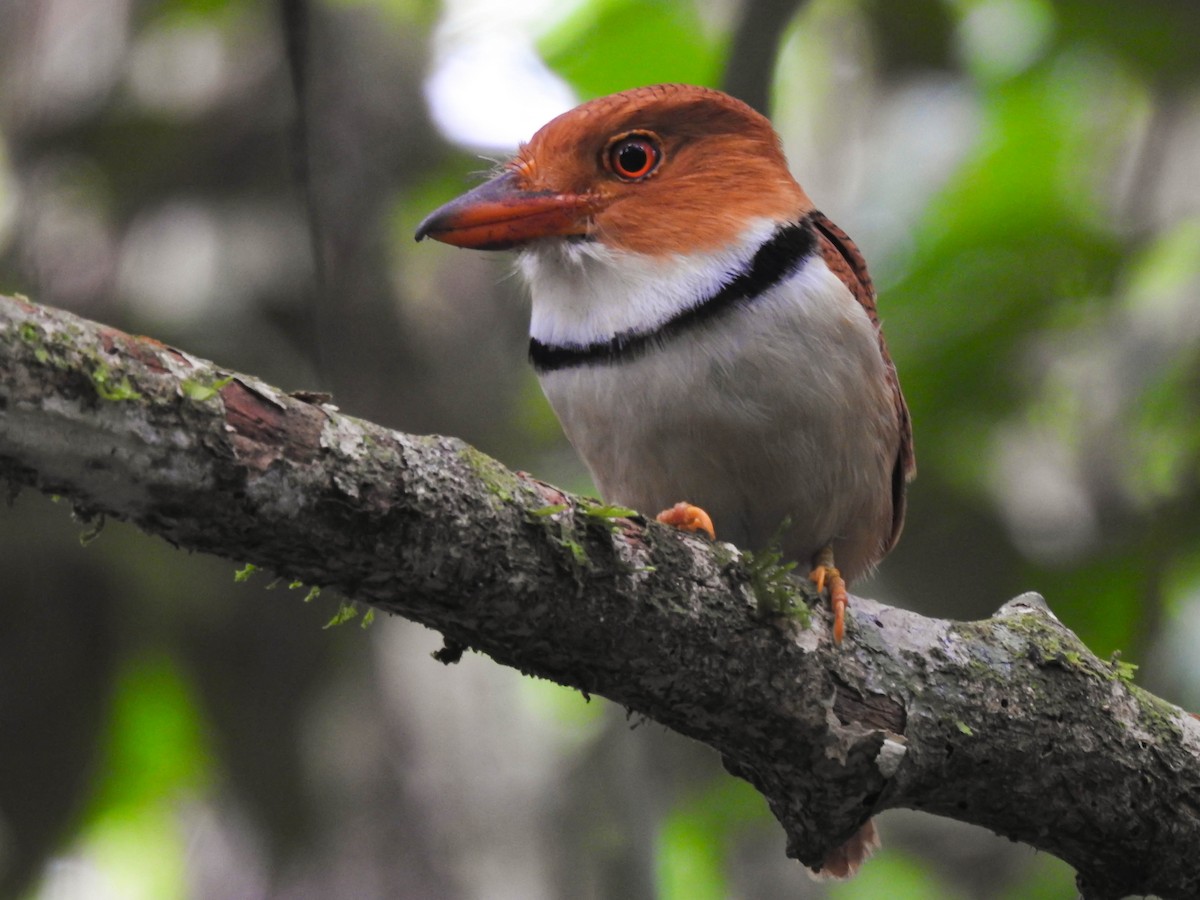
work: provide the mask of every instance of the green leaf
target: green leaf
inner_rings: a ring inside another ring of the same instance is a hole
[[[234,376],[230,375],[216,381],[209,385],[190,379],[182,380],[181,389],[184,395],[195,402],[203,402],[216,396],[222,388],[232,382]]]
[[[105,884],[120,884],[120,897],[186,897],[188,842],[179,821],[179,806],[208,795],[214,767],[206,740],[213,730],[200,713],[194,691],[172,660],[162,656],[126,662],[114,688],[103,755],[96,769],[98,780],[81,830],[72,840],[75,851],[93,864]]]
[[[338,626],[350,621],[358,615],[358,609],[351,603],[342,601],[337,611],[334,615],[322,628],[327,629]]]
[[[797,567],[797,562],[793,560],[786,561],[780,548],[784,535],[791,526],[791,517],[784,519],[766,547],[758,551],[742,551],[742,562],[756,600],[758,611],[763,614],[776,615],[788,612],[805,628],[809,626],[811,619],[809,610],[803,601],[797,582],[791,574]]]
[[[891,900],[930,900],[934,898],[954,898],[963,896],[952,892],[940,883],[928,864],[899,852],[886,850],[875,855],[853,880],[830,884],[827,896],[833,900],[859,900],[863,898],[887,898]]]
[[[127,376],[122,376],[119,382],[114,381],[113,376],[106,365],[100,364],[92,374],[92,381],[95,391],[102,399],[112,401],[120,401],[141,399],[142,395],[133,388]]]
[[[1092,45],[1117,55],[1121,62],[1132,67],[1148,79],[1157,82],[1168,91],[1193,82],[1200,73],[1200,55],[1196,51],[1196,36],[1200,29],[1200,5],[1192,2],[1131,4],[1122,0],[1055,0],[1054,6],[1060,43],[1065,46]]]
[[[706,31],[694,4],[667,1],[601,0],[587,4],[541,40],[540,49],[548,65],[586,96],[595,97],[637,86],[665,82],[679,82],[715,86],[720,73],[724,45]]]
[[[579,543],[573,540],[564,538],[560,542],[561,545],[570,551],[577,565],[585,567],[590,563],[585,550]]]
[[[252,574],[258,570],[258,567],[253,564],[247,563],[243,568],[235,572],[234,576],[235,582],[239,583],[248,581]]]
[[[719,778],[704,791],[678,803],[665,820],[658,840],[657,879],[659,896],[667,900],[698,900],[729,897],[726,881],[726,861],[738,838],[743,837],[750,826],[767,822],[769,814],[765,801],[748,783],[739,780]]]
[[[1110,666],[1113,670],[1115,678],[1128,683],[1132,683],[1136,672],[1139,667],[1137,664],[1129,663],[1120,659],[1121,653],[1119,650],[1113,652],[1109,662]]]

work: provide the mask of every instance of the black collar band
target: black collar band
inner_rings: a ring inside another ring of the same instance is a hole
[[[817,235],[808,216],[799,222],[782,225],[759,248],[747,266],[721,289],[650,330],[642,331],[632,329],[620,332],[608,339],[586,344],[547,345],[531,337],[529,352],[531,362],[539,374],[585,365],[610,365],[630,361],[733,308],[746,305],[792,275],[817,248]]]

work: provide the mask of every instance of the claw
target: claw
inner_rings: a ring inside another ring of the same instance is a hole
[[[818,565],[809,573],[809,578],[815,585],[818,593],[824,593],[826,578],[830,571],[830,567],[823,565]]]
[[[827,546],[819,552],[814,560],[814,567],[808,576],[819,592],[823,592],[828,583],[830,600],[834,618],[832,633],[836,644],[842,644],[845,630],[845,612],[848,605],[848,596],[846,584],[840,572],[833,564],[832,547]]]
[[[836,644],[841,644],[844,637],[845,625],[845,613],[848,603],[848,595],[845,582],[837,570],[833,569],[830,573],[830,600],[834,615],[833,636]]]
[[[702,509],[686,502],[680,502],[671,508],[661,512],[655,517],[658,522],[690,532],[704,531],[710,539],[715,540],[715,533],[710,516]]]

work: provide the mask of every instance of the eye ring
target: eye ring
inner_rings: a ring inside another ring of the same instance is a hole
[[[608,145],[605,156],[607,167],[620,179],[627,182],[635,182],[643,180],[651,175],[661,162],[663,154],[657,136],[639,131],[616,136]]]

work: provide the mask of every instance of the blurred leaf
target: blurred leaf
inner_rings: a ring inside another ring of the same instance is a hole
[[[1169,599],[1175,601],[1172,612],[1176,614],[1182,602],[1200,600],[1200,542],[1192,542],[1191,546],[1175,561],[1165,580],[1164,590]]]
[[[888,319],[888,335],[903,363],[901,376],[918,424],[919,448],[932,466],[982,476],[986,459],[977,441],[964,440],[973,417],[989,422],[1014,410],[1029,379],[1016,366],[1027,338],[1071,306],[1112,295],[1122,261],[1123,243],[1111,229],[1104,227],[1098,197],[1076,189],[1081,180],[1107,163],[1105,136],[1099,124],[1078,115],[1078,111],[1105,102],[1117,108],[1123,101],[1118,79],[1089,77],[1081,72],[1045,67],[994,89],[986,108],[987,122],[976,152],[933,203],[917,233],[917,248],[908,274],[888,289],[887,308],[904,312]]]
[[[1027,876],[1002,895],[1003,900],[1061,900],[1065,897],[1077,896],[1074,868],[1049,854],[1031,852],[1034,856],[1030,863]]]
[[[1197,465],[1200,458],[1200,422],[1195,414],[1197,406],[1196,392],[1200,385],[1200,361],[1193,357],[1176,361],[1161,372],[1161,380],[1147,389],[1140,397],[1130,429],[1135,456],[1129,475],[1129,492],[1149,509],[1200,481]]]
[[[659,896],[667,900],[701,900],[727,896],[725,881],[725,862],[732,837],[748,824],[767,820],[769,816],[764,799],[744,780],[721,777],[698,797],[678,805],[665,820],[660,837],[658,859]]]
[[[884,73],[894,78],[914,70],[935,69],[951,70],[954,59],[952,50],[954,33],[951,5],[941,0],[907,0],[903,3],[897,3],[893,0],[868,0],[864,10],[875,28],[880,66]]]
[[[1173,85],[1194,81],[1200,70],[1200,4],[1190,0],[1144,0],[1135,4],[1121,0],[1056,0],[1055,8],[1060,20],[1061,39],[1065,46],[1080,41],[1092,41],[1113,50],[1151,81]]]
[[[617,0],[593,0],[540,41],[540,50],[548,65],[569,82],[585,97],[595,97],[637,86],[665,82],[679,82],[715,86],[719,77],[724,43],[707,34],[692,2]]]
[[[965,900],[965,896],[941,883],[928,868],[908,855],[893,851],[884,850],[871,858],[860,870],[852,881],[831,883],[828,894],[829,900],[874,900],[885,897],[891,900]]]
[[[164,0],[157,5],[159,14],[170,16],[181,15],[207,17],[226,11],[232,7],[245,5],[243,0]]]
[[[1130,440],[1135,456],[1129,472],[1128,492],[1151,508],[1200,485],[1200,373],[1200,317],[1194,297],[1200,286],[1200,218],[1184,221],[1157,238],[1131,263],[1126,293],[1134,327],[1139,325],[1154,338],[1156,371],[1150,371],[1150,382],[1139,396],[1130,425]]]
[[[544,679],[524,678],[517,683],[521,702],[540,716],[563,728],[559,736],[565,744],[572,746],[592,740],[599,734],[604,722],[605,702],[594,702],[578,690],[566,687]]]
[[[325,0],[330,6],[351,8],[358,7],[378,9],[399,26],[430,28],[436,20],[442,6],[437,0]]]
[[[132,661],[118,682],[112,713],[108,749],[92,809],[76,850],[99,869],[98,877],[119,896],[133,900],[159,900],[185,896],[185,851],[180,806],[188,796],[201,790],[209,781],[211,764],[202,739],[200,720],[191,692],[170,660],[162,657]]]
[[[106,761],[93,805],[97,815],[156,802],[176,791],[201,787],[208,781],[210,762],[204,745],[199,714],[190,689],[170,660],[162,657],[132,661],[117,682]]]
[[[1139,633],[1138,621],[1158,602],[1150,589],[1153,582],[1150,560],[1144,555],[1128,552],[1109,554],[1070,569],[1038,570],[1034,583],[1059,618],[1098,656],[1104,658],[1119,650],[1129,654],[1134,635]],[[1143,660],[1128,658],[1128,662],[1138,664]]]
[[[663,831],[659,851],[658,869],[659,895],[666,900],[722,900],[726,895],[722,848],[714,842],[712,834],[705,828],[703,822],[678,814],[671,817]]]

